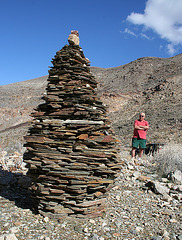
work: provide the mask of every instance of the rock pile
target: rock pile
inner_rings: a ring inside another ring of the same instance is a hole
[[[113,131],[110,128],[109,122],[106,116],[106,108],[101,101],[97,98],[95,90],[97,84],[89,68],[89,60],[85,58],[82,50],[79,45],[78,34],[72,33],[77,38],[69,36],[69,41],[70,45],[65,45],[61,50],[57,52],[52,62],[53,66],[49,71],[47,91],[43,98],[45,102],[37,107],[36,112],[32,114],[34,118],[32,126],[29,130],[29,135],[25,137],[27,150],[24,155],[24,160],[28,165],[29,170],[28,175],[32,178],[33,184],[31,188],[32,194],[38,201],[38,207],[39,213],[49,217],[58,219],[65,215],[75,215],[79,217],[88,216],[97,216],[101,215],[105,208],[105,199],[107,191],[113,183],[115,175],[121,166],[117,157],[117,146]]]
[[[14,173],[18,173],[26,174],[27,170],[27,168],[25,168],[25,164],[26,165],[23,161],[22,154],[21,154],[18,152],[14,152],[14,153],[10,155],[5,151],[1,151],[0,154],[0,169],[2,169],[4,171],[8,171]]]

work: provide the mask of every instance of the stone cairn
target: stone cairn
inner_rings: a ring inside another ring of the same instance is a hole
[[[101,101],[97,98],[95,90],[97,84],[89,68],[89,61],[84,55],[79,43],[78,31],[72,31],[68,39],[69,45],[65,45],[61,50],[57,52],[52,62],[53,66],[49,71],[47,91],[43,98],[46,102],[39,105],[33,115],[33,122],[28,134],[25,138],[25,146],[27,149],[24,155],[24,160],[27,164],[28,169],[28,176],[32,178],[31,194],[36,200],[39,213],[50,218],[59,219],[65,216],[72,215],[78,217],[93,217],[102,215],[106,206],[106,193],[112,185],[116,174],[121,168],[117,155],[117,142],[111,129],[106,114],[106,108]]]

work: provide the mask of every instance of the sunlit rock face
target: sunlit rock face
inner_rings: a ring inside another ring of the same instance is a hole
[[[70,45],[79,45],[79,36],[78,31],[74,30],[72,31],[71,32],[71,33],[68,38],[68,41]]]

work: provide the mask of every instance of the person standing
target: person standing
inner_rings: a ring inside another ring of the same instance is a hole
[[[140,113],[139,115],[139,119],[134,121],[134,132],[132,140],[132,158],[134,161],[135,157],[135,153],[137,148],[139,147],[139,158],[140,160],[142,156],[145,148],[146,148],[146,135],[148,128],[149,130],[149,125],[147,121],[145,121],[145,113]]]

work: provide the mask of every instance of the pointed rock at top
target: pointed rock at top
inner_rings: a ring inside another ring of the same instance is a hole
[[[68,41],[70,45],[79,45],[79,34],[77,30],[72,30],[71,33],[68,38]]]

